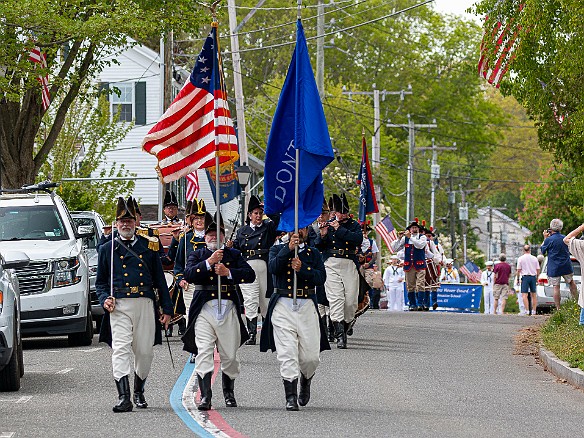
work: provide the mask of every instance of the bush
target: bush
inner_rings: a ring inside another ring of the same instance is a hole
[[[579,325],[580,308],[575,301],[570,300],[564,304],[555,312],[551,316],[546,322],[542,328],[542,340],[545,348],[551,351],[560,359],[569,363],[571,367],[575,367],[584,370],[584,326]]]

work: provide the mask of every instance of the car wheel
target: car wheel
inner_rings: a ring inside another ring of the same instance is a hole
[[[96,316],[94,317],[95,327],[95,329],[98,334],[101,328],[101,325],[103,316]]]
[[[16,328],[15,326],[14,336],[13,351],[9,362],[0,372],[0,391],[18,391],[20,388],[20,380],[21,376],[19,366]]]
[[[19,365],[20,375],[21,379],[23,377],[25,372],[23,354],[23,348],[22,339],[19,339],[18,348],[18,361]]]
[[[68,342],[69,346],[88,346],[92,344],[93,338],[93,321],[91,313],[91,308],[88,303],[85,328],[84,332],[75,333],[68,335]]]

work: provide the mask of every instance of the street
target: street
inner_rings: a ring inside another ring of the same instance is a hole
[[[176,413],[169,399],[184,389],[178,377],[193,372],[186,355],[178,337],[170,338],[176,369],[172,368],[166,343],[156,347],[154,365],[146,386],[146,396],[150,408],[116,415],[110,410],[118,398],[111,372],[110,349],[95,338],[93,346],[68,349],[65,338],[26,339],[24,356],[26,373],[18,393],[0,393],[0,437],[147,437],[170,436],[176,437],[199,436],[296,437],[324,436],[333,437],[447,436],[452,437],[495,436],[581,436],[581,426],[578,420],[584,398],[582,392],[558,381],[535,362],[534,356],[514,355],[514,338],[521,329],[544,319],[506,315],[502,316],[432,312],[396,313],[369,311],[359,319],[347,350],[333,349],[322,354],[320,366],[313,380],[311,402],[299,412],[284,411],[285,397],[275,353],[259,353],[259,346],[242,346],[240,350],[242,362],[241,375],[234,384],[239,408],[226,408],[222,396],[220,374],[213,387],[213,409],[205,419],[223,427],[225,433],[212,435],[194,423],[187,409],[192,407],[190,386],[186,392],[187,407]]]

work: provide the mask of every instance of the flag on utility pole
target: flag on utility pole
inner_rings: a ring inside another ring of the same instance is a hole
[[[378,213],[379,211],[376,199],[375,191],[368,157],[368,153],[364,134],[363,133],[362,144],[362,158],[359,175],[356,184],[360,186],[359,205],[359,222],[363,224],[366,220],[366,214]]]

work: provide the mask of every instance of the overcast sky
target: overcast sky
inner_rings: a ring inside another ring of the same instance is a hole
[[[435,0],[434,3],[436,9],[442,12],[459,14],[464,16],[467,18],[479,21],[479,17],[475,16],[471,14],[466,14],[464,11],[470,7],[479,0]]]

